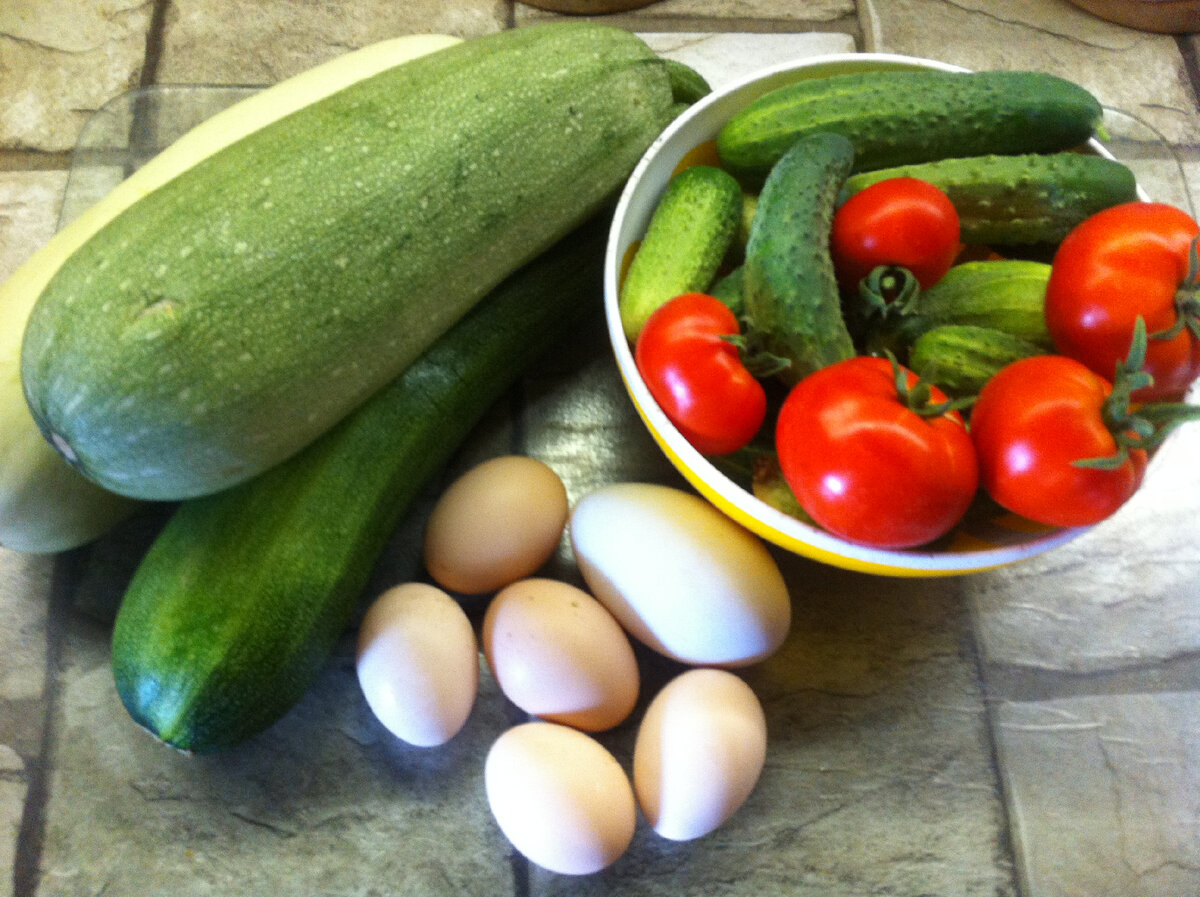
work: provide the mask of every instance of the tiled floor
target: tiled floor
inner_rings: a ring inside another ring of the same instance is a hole
[[[320,682],[295,711],[262,737],[230,754],[196,758],[171,753],[134,728],[115,696],[108,665],[108,624],[122,584],[153,531],[154,518],[136,520],[85,550],[51,558],[0,551],[0,867],[13,895],[474,895],[888,895],[892,897],[1192,897],[1200,892],[1200,548],[1200,427],[1178,434],[1143,491],[1119,515],[1073,543],[1019,567],[950,580],[892,580],[850,573],[779,553],[795,601],[793,633],[778,655],[746,674],[767,708],[771,740],[766,771],[749,804],[716,834],[690,844],[669,844],[641,825],[629,854],[602,875],[578,880],[551,875],[516,858],[495,826],[482,795],[482,758],[491,740],[516,717],[484,671],[483,696],[464,733],[440,751],[405,748],[384,733],[359,700],[347,638]],[[0,279],[54,232],[75,140],[92,110],[126,89],[152,83],[255,84],[271,82],[355,46],[401,32],[440,31],[472,36],[553,17],[533,7],[496,0],[412,3],[172,0],[23,0],[0,4]],[[1102,22],[1060,0],[717,0],[663,0],[609,21],[642,33],[660,53],[689,61],[715,84],[780,58],[832,52],[884,51],[933,57],[972,68],[1038,68],[1077,79],[1156,141],[1120,145],[1152,197],[1195,209],[1200,205],[1200,37],[1148,34]],[[600,483],[631,479],[680,482],[633,414],[601,339],[596,336],[548,361],[489,417],[446,475],[503,450],[543,457],[563,475],[573,500]],[[418,574],[413,548],[433,487],[380,561],[373,588]],[[631,730],[603,736],[623,763],[629,761]],[[644,656],[650,680],[668,670]],[[565,554],[555,569],[572,576]]]

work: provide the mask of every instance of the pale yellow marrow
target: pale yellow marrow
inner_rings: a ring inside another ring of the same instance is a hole
[[[40,294],[66,259],[104,225],[146,195],[214,153],[261,128],[350,85],[399,64],[460,42],[460,38],[444,35],[409,35],[383,41],[344,55],[292,77],[235,104],[188,132],[59,232],[0,286],[0,546],[24,552],[49,553],[72,549],[96,539],[139,506],[134,502],[103,490],[72,469],[43,438],[25,404],[20,377],[20,347],[26,321]]]

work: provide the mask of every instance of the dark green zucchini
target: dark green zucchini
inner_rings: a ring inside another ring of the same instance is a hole
[[[278,720],[310,687],[351,618],[373,566],[402,515],[428,479],[439,470],[485,412],[538,356],[568,336],[588,309],[599,310],[604,228],[597,222],[510,277],[394,381],[305,451],[253,480],[224,492],[181,504],[136,571],[119,610],[113,634],[112,663],[117,689],[132,718],[169,745],[194,753],[233,747]]]

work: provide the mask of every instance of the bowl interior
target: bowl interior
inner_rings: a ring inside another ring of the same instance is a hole
[[[798,80],[866,70],[918,68],[965,71],[945,63],[888,54],[837,54],[769,68],[713,92],[676,119],[650,147],[633,172],[616,206],[605,259],[605,313],[611,343],[627,392],[650,433],[673,464],[700,493],[733,518],[768,541],[803,556],[848,569],[893,576],[931,576],[959,574],[997,567],[1030,558],[1077,537],[1084,528],[1052,529],[1007,513],[965,520],[949,535],[927,549],[897,551],[876,549],[847,542],[780,511],[755,497],[693,448],[663,414],[640,377],[620,322],[617,299],[621,273],[631,246],[640,240],[668,181],[689,153],[714,139],[722,124],[734,113],[768,91]],[[1094,143],[1092,150],[1107,155],[1101,146]]]

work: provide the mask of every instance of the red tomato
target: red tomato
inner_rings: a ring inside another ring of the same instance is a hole
[[[912,177],[897,177],[878,182],[853,195],[836,211],[833,219],[830,249],[839,281],[844,287],[853,288],[877,266],[906,267],[924,289],[939,281],[953,263],[960,249],[960,220],[948,195],[932,184]]]
[[[1105,407],[1113,385],[1076,360],[1055,354],[1022,359],[1002,369],[985,385],[971,411],[971,432],[979,457],[982,486],[1001,506],[1034,521],[1056,526],[1091,525],[1111,515],[1133,494],[1142,481],[1146,465],[1146,452],[1135,449],[1113,471],[1078,466],[1073,462],[1118,455],[1118,445],[1104,418]]]
[[[727,454],[745,446],[759,430],[766,416],[766,395],[762,384],[748,371],[741,359],[738,347],[725,337],[739,335],[739,324],[733,312],[718,300],[705,294],[691,293],[676,297],[655,311],[645,323],[635,345],[635,360],[641,376],[665,414],[695,448],[707,456]]]
[[[782,472],[798,501],[820,526],[847,540],[887,549],[909,548],[929,542],[948,532],[961,518],[977,493],[978,473],[974,449],[960,415],[953,411],[924,417],[910,408],[898,389],[891,361],[862,355],[824,368],[798,382],[784,402],[776,426],[776,446]],[[915,373],[903,371],[908,389],[918,381]],[[931,401],[941,403],[947,398],[935,388],[931,388]]]
[[[1055,256],[1046,295],[1047,326],[1060,353],[1079,360],[1101,376],[1111,381],[1118,363],[1128,355],[1136,318],[1142,317],[1150,334],[1145,369],[1154,377],[1154,385],[1136,392],[1134,398],[1144,401],[1180,397],[1200,372],[1200,340],[1189,326],[1179,326],[1169,339],[1154,336],[1171,330],[1183,316],[1200,323],[1200,288],[1194,278],[1189,286],[1189,253],[1195,252],[1200,226],[1183,211],[1165,204],[1135,202],[1112,207],[1087,218],[1065,238]]]

